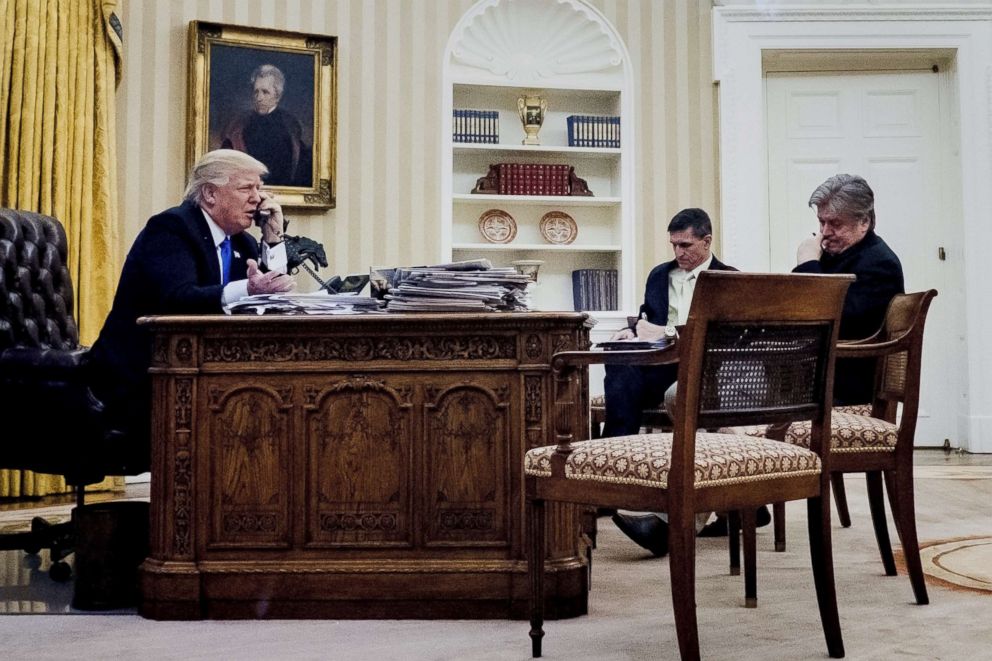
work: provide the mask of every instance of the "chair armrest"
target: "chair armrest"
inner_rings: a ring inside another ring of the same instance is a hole
[[[838,342],[835,354],[836,358],[860,358],[879,357],[907,350],[911,343],[908,330],[907,332],[891,340],[880,342],[865,343],[861,341],[853,342]]]
[[[86,373],[85,363],[89,348],[80,348],[73,350],[46,349],[30,347],[14,347],[0,351],[0,367],[4,376],[30,377],[35,380],[50,378],[85,378]]]
[[[104,405],[90,390],[90,372],[87,366],[88,348],[69,350],[48,349],[29,347],[13,347],[0,352],[0,394],[5,404],[22,413],[26,424],[28,419],[44,420],[46,411],[62,411],[67,420],[50,422],[50,426],[81,424],[90,424],[103,413]],[[81,417],[72,422],[72,415]]]
[[[557,371],[562,371],[572,368],[597,364],[657,365],[674,363],[679,361],[679,345],[677,340],[668,346],[658,349],[624,350],[610,350],[566,351],[555,353],[552,359],[552,366]]]

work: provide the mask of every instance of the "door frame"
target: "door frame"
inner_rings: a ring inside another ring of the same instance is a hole
[[[774,8],[747,6],[720,6],[713,9],[713,57],[719,104],[720,190],[724,255],[727,261],[745,270],[764,271],[770,267],[767,155],[764,76],[769,56],[779,53],[803,53],[853,51],[928,52],[948,63],[941,71],[941,94],[956,101],[949,109],[958,133],[960,211],[964,236],[964,295],[960,303],[966,356],[959,357],[966,370],[957,416],[962,447],[968,451],[992,453],[992,378],[992,351],[982,352],[982,346],[992,346],[992,306],[985,306],[987,247],[992,245],[992,223],[986,222],[992,199],[992,111],[992,8],[987,6],[965,7],[835,6],[810,8],[778,5]],[[957,296],[957,292],[940,292],[944,296]]]

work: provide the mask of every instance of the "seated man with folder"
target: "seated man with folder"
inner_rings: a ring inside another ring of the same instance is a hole
[[[647,278],[644,301],[635,324],[616,333],[611,340],[658,340],[664,336],[666,326],[684,325],[687,319],[697,276],[703,270],[738,270],[721,262],[711,253],[712,223],[706,212],[696,207],[680,210],[671,220],[667,229],[675,258],[654,268]],[[677,381],[678,364],[645,366],[631,365],[606,365],[605,388],[605,422],[602,437],[638,434],[641,427],[643,410],[661,406],[669,388]],[[663,513],[638,516],[618,513],[612,517],[617,526],[634,541],[657,556],[666,555],[668,548],[667,522]],[[766,524],[771,518],[766,508],[759,512],[759,524]]]

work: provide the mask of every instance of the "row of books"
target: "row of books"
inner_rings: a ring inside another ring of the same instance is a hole
[[[495,144],[499,142],[499,112],[494,110],[453,109],[453,138],[454,142],[475,143],[486,143]]]
[[[498,178],[498,194],[504,195],[532,195],[565,196],[570,195],[570,173],[573,167],[565,164],[496,163]]]
[[[619,309],[618,292],[618,272],[614,269],[580,269],[572,271],[572,286],[574,311],[606,311]]]
[[[577,147],[620,148],[620,116],[605,116],[573,115],[567,117],[568,146]]]

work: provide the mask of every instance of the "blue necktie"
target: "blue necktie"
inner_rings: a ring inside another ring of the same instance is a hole
[[[230,237],[226,237],[220,244],[220,250],[222,269],[222,284],[225,285],[230,282],[230,276],[232,257],[232,251]]]

